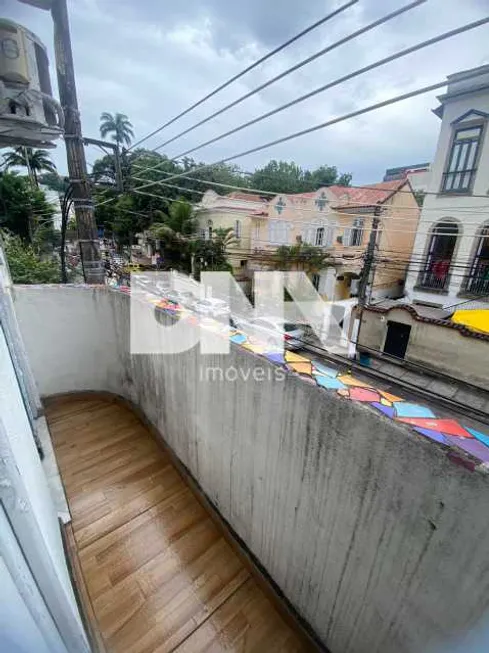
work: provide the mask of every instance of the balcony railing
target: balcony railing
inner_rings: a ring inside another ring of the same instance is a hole
[[[465,289],[468,293],[482,296],[489,295],[489,267],[484,271],[479,271],[469,277],[467,281]]]
[[[446,259],[432,262],[426,265],[424,270],[421,273],[419,278],[418,285],[423,288],[443,291],[447,290],[449,283],[449,274],[451,261]]]
[[[477,172],[477,168],[470,168],[472,169],[459,170],[451,172],[447,172],[443,173],[443,177],[442,192],[447,193],[469,193],[472,187],[476,172]]]

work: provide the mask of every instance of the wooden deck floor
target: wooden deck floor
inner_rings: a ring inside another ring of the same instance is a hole
[[[82,571],[99,630],[108,653],[145,653],[219,651],[262,652],[311,650],[300,634],[282,618],[182,477],[136,415],[120,403],[103,398],[80,397],[50,401],[45,409],[73,520],[73,529]]]

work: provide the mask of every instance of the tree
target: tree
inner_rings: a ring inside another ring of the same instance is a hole
[[[26,245],[19,236],[4,231],[2,234],[5,252],[9,266],[11,276],[13,283],[22,284],[60,283],[60,271],[59,262],[53,258],[43,258],[32,245]]]
[[[61,194],[64,194],[68,187],[69,181],[67,177],[62,177],[56,172],[47,172],[39,176],[39,181],[41,185],[45,186],[51,190],[55,191]]]
[[[301,243],[289,246],[285,244],[277,248],[274,258],[274,265],[275,269],[284,271],[293,270],[304,271],[309,276],[313,274],[317,274],[322,269],[332,264],[330,260],[329,254],[324,253],[320,248]]]
[[[235,230],[231,227],[225,229],[221,228],[214,229],[213,236],[214,240],[221,241],[225,252],[227,253],[229,249],[234,247],[238,244],[238,240],[236,237]]]
[[[194,233],[196,224],[193,214],[193,206],[184,200],[172,202],[169,208],[168,214],[156,210],[154,214],[158,221],[152,224],[149,230],[154,239],[161,242],[160,250],[164,263],[165,267],[170,267],[190,272],[191,264],[190,246],[191,240],[191,235]]]
[[[7,172],[0,175],[0,227],[5,228],[27,242],[31,242],[36,230],[40,225],[51,223],[55,212],[54,207],[47,201],[43,191],[33,188],[27,177],[23,177],[16,174]]]
[[[56,167],[45,150],[29,148],[21,146],[16,148],[4,155],[4,165],[6,170],[12,167],[25,167],[31,170],[36,186],[39,187],[38,174],[44,170],[52,173],[56,171]]]
[[[232,272],[232,267],[227,260],[224,242],[220,237],[208,240],[206,239],[198,239],[192,242],[190,247],[194,260],[194,276],[199,282],[201,271],[225,271]]]
[[[321,187],[336,184],[349,186],[352,178],[350,174],[343,174],[339,175],[336,167],[324,165],[312,171],[304,170],[294,162],[271,160],[268,164],[261,168],[255,170],[249,179],[249,187],[265,191],[290,194],[314,191]]]
[[[103,112],[100,117],[100,133],[103,139],[110,133],[113,141],[115,141],[118,147],[124,145],[129,146],[134,136],[132,125],[127,115],[119,113],[112,114],[108,112]]]

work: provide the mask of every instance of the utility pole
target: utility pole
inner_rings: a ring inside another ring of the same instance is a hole
[[[66,0],[52,0],[51,11],[53,21],[56,64],[60,101],[65,117],[65,139],[69,177],[73,190],[73,197],[84,278],[86,283],[97,284],[105,284],[105,271],[100,258],[97,230],[94,215],[94,209],[87,172],[80,118],[77,99],[67,6]]]
[[[372,228],[370,234],[369,241],[366,249],[363,270],[359,285],[358,298],[358,306],[361,310],[367,304],[367,291],[371,275],[374,268],[375,250],[377,239],[378,230],[380,223],[381,205],[375,206],[372,222]]]
[[[359,341],[363,311],[367,302],[367,291],[374,266],[375,252],[377,241],[377,236],[380,223],[380,218],[382,209],[381,205],[376,205],[374,211],[371,230],[368,244],[366,249],[363,269],[358,292],[358,301],[356,313],[351,333],[351,339],[349,351],[349,356],[352,358],[357,355],[357,348]]]
[[[123,193],[124,187],[122,169],[121,162],[121,158],[118,144],[110,142],[97,139],[89,138],[85,137],[83,140],[84,145],[95,145],[99,147],[105,151],[104,148],[112,149],[114,158],[114,163],[115,177],[118,191]]]

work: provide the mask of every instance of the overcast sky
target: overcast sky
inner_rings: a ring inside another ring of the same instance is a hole
[[[79,101],[85,136],[98,137],[99,115],[104,111],[126,113],[132,121],[139,139],[274,47],[345,2],[337,0],[190,0],[171,2],[160,0],[68,0]],[[436,94],[427,94],[235,161],[248,171],[272,158],[290,159],[309,169],[322,164],[336,165],[340,171],[352,172],[354,184],[379,182],[386,168],[432,160],[440,123],[430,110],[437,106]],[[448,74],[489,62],[489,28],[484,26],[388,65],[305,102],[222,141],[194,153],[199,160],[212,161],[359,108],[445,78]],[[425,4],[339,48],[279,82],[220,117],[168,146],[164,153],[172,157],[244,121],[393,52],[488,14],[489,0],[430,0]],[[216,109],[321,48],[402,5],[409,0],[361,0],[357,4],[296,43],[149,141],[145,145],[152,148]],[[50,14],[13,0],[0,0],[1,15],[20,22],[36,33],[48,47],[53,83],[56,87]],[[63,144],[52,153],[60,171],[66,172]],[[92,162],[99,154],[92,148],[87,151],[87,159]]]

